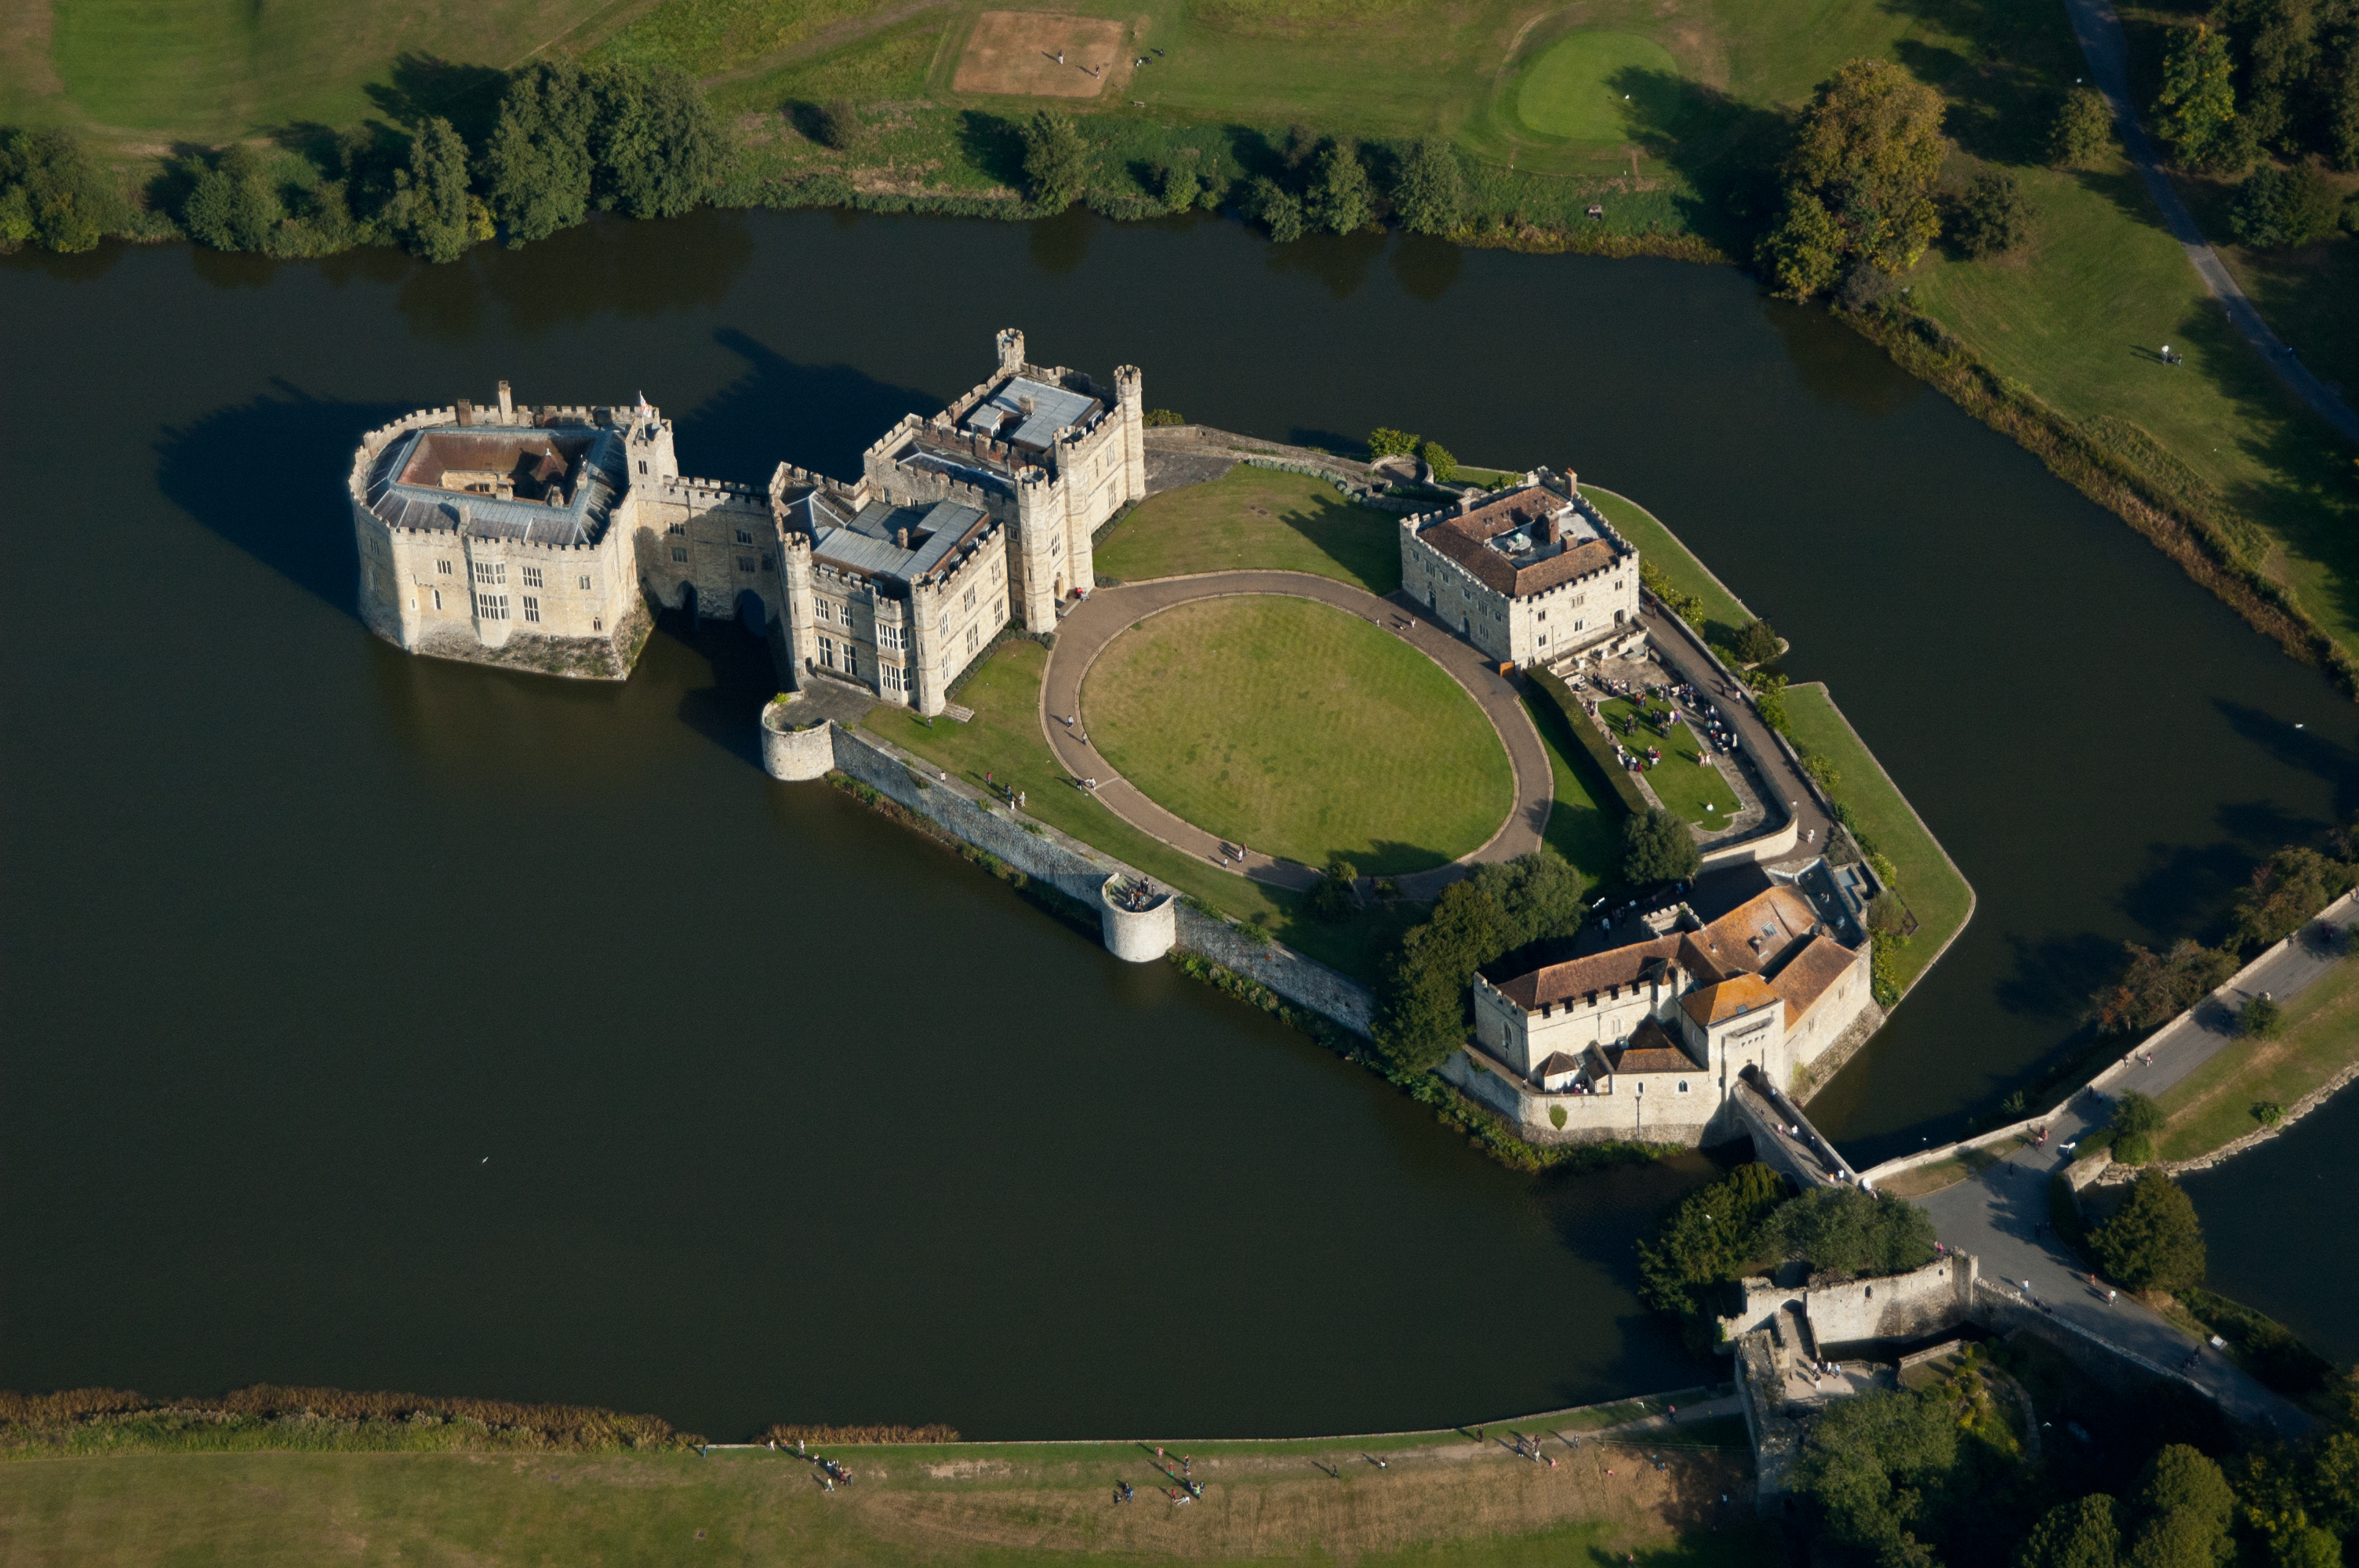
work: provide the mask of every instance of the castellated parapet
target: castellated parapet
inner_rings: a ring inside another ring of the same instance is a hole
[[[1639,552],[1579,492],[1576,475],[1536,469],[1500,492],[1463,496],[1456,506],[1405,517],[1399,525],[1403,589],[1489,657],[1503,664],[1555,665],[1608,649],[1625,651],[1644,635],[1639,627]]]
[[[1094,588],[1093,534],[1145,491],[1142,375],[1124,365],[1109,389],[1081,372],[1030,363],[1021,330],[996,334],[997,371],[938,416],[907,416],[864,454],[861,477],[850,484],[783,463],[765,487],[682,474],[672,424],[651,404],[518,406],[504,382],[495,401],[424,409],[364,436],[349,477],[365,622],[408,651],[582,676],[624,678],[644,643],[656,609],[739,622],[769,639],[785,684],[833,676],[929,714],[942,710],[951,684],[1013,615],[1031,633],[1053,631],[1060,608]]]

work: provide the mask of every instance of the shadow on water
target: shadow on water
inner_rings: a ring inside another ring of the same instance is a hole
[[[440,341],[470,342],[481,334],[488,308],[497,305],[514,331],[535,338],[604,317],[651,320],[689,308],[719,308],[755,256],[756,246],[743,211],[705,209],[666,224],[634,222],[608,213],[520,251],[480,244],[457,263],[433,266],[383,249],[372,254],[393,260],[401,282],[396,307],[419,336]],[[262,258],[218,256],[220,263],[259,262]]]
[[[1883,350],[1834,319],[1825,309],[1762,295],[1762,316],[1777,330],[1801,389],[1815,399],[1829,406],[1877,417],[1894,415],[1930,394],[1927,386],[1895,363]]]
[[[1270,273],[1280,276],[1308,276],[1323,285],[1332,299],[1343,302],[1364,287],[1375,262],[1386,251],[1390,237],[1382,232],[1364,231],[1346,235],[1313,234],[1287,244],[1267,244],[1266,265]]]
[[[1443,298],[1462,275],[1465,264],[1464,252],[1461,246],[1438,237],[1403,233],[1390,254],[1392,271],[1403,291],[1421,302],[1433,305]]]
[[[727,327],[714,333],[714,341],[746,362],[746,373],[676,422],[683,470],[765,485],[779,461],[847,479],[859,477],[864,450],[905,415],[929,416],[944,406],[940,399],[917,389],[888,384],[842,363],[814,366],[793,362],[742,330]]]
[[[1064,276],[1076,273],[1086,259],[1094,229],[1100,222],[1085,208],[1076,205],[1059,215],[1029,223],[1027,231],[1027,255],[1034,267],[1049,276]]]

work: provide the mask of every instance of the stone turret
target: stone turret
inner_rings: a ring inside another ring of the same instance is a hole
[[[999,372],[1003,374],[1013,374],[1022,370],[1026,362],[1026,336],[1020,329],[1002,329],[996,335]]]
[[[1143,374],[1136,366],[1121,365],[1114,370],[1125,472],[1124,500],[1131,503],[1144,499],[1147,494],[1143,441],[1144,419]]]

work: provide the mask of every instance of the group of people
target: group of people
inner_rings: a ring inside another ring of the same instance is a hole
[[[1131,913],[1143,913],[1153,907],[1158,895],[1151,881],[1141,879],[1135,881],[1117,881],[1110,884],[1111,898],[1117,907]]]
[[[832,1492],[839,1484],[849,1486],[854,1478],[850,1470],[832,1459],[812,1455],[804,1455],[811,1460],[815,1466],[814,1475],[826,1491]]]
[[[1736,739],[1718,712],[1693,686],[1685,683],[1665,686],[1647,684],[1641,691],[1632,681],[1600,677],[1593,683],[1603,697],[1583,697],[1583,706],[1590,718],[1616,735],[1617,757],[1628,772],[1639,773],[1659,766],[1664,757],[1658,746],[1634,747],[1626,742],[1634,740],[1642,722],[1668,740],[1670,728],[1685,723],[1699,732],[1698,763],[1708,765],[1711,752],[1730,752]],[[1602,702],[1619,698],[1631,702],[1635,711],[1625,719],[1609,719],[1602,714]],[[1588,677],[1575,676],[1572,682],[1577,690],[1590,684]],[[1664,705],[1658,713],[1651,705],[1658,702]]]

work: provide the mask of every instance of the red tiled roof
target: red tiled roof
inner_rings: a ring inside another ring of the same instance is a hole
[[[1535,527],[1570,503],[1543,487],[1526,486],[1461,514],[1446,515],[1423,529],[1418,537],[1463,568],[1492,589],[1510,597],[1527,597],[1608,568],[1621,558],[1621,551],[1602,538],[1572,545],[1549,558],[1522,568],[1487,545],[1490,539],[1522,527]]]
[[[1732,979],[1698,989],[1681,999],[1681,1006],[1691,1019],[1707,1028],[1733,1018],[1775,1005],[1779,999],[1771,987],[1753,973],[1743,973]]]
[[[1788,1003],[1789,1024],[1799,1021],[1816,1001],[1857,962],[1858,954],[1830,936],[1822,935],[1810,938],[1767,985]]]

